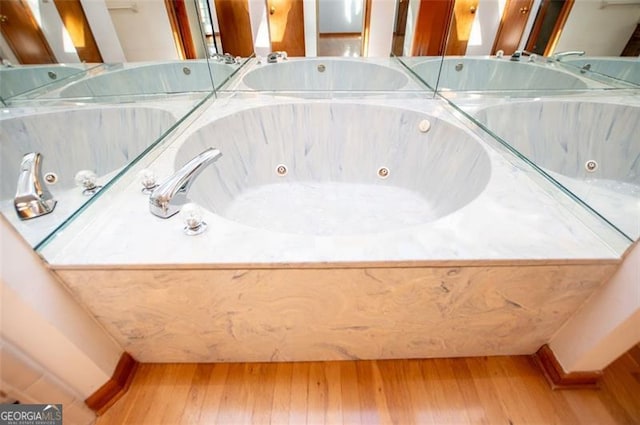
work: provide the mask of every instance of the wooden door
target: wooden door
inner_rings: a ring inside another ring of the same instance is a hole
[[[454,0],[421,0],[413,36],[411,55],[416,56],[440,56],[444,54],[445,49],[447,29],[453,9]]]
[[[501,22],[497,32],[496,37],[492,51],[492,55],[499,50],[503,51],[505,55],[511,55],[517,50],[521,40],[530,12],[533,0],[508,0],[503,13]]]
[[[537,14],[528,40],[525,49],[530,52],[546,56],[553,52],[573,4],[575,0],[543,0]]]
[[[197,55],[193,40],[188,17],[188,14],[184,0],[165,0],[165,5],[172,30],[173,35],[177,50],[181,59],[196,59]]]
[[[446,49],[446,55],[465,55],[473,23],[475,18],[479,0],[455,0],[452,17]]]
[[[56,59],[42,31],[33,16],[30,9],[24,0],[0,0],[0,29],[4,37],[18,60],[22,64],[30,64],[57,63]]]
[[[395,23],[393,36],[392,53],[397,56],[403,56],[405,34],[406,36],[406,27],[408,12],[409,0],[398,0],[397,7],[397,11]]]
[[[81,61],[92,63],[101,63],[103,60],[81,4],[79,0],[54,0],[54,4],[75,47],[78,55]]]
[[[219,27],[221,50],[217,53],[229,53],[234,56],[249,57],[254,52],[250,18],[247,0],[215,0],[215,6]]]
[[[283,51],[287,52],[288,56],[305,56],[304,21],[303,0],[267,0],[267,6],[269,14],[268,18],[271,41],[272,51]]]

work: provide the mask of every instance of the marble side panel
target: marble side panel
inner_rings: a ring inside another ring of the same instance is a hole
[[[166,270],[62,269],[56,271],[68,287],[129,353],[141,362],[245,362],[444,357],[531,354],[543,345],[580,306],[615,270],[616,264],[561,265],[386,268],[286,269],[201,269]]]

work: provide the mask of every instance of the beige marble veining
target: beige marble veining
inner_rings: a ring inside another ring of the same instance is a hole
[[[57,273],[68,287],[129,353],[141,362],[232,362],[412,358],[530,354],[544,344],[615,269],[616,263],[546,265],[542,265],[433,267],[240,269],[57,269]]]

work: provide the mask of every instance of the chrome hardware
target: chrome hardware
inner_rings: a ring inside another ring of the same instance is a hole
[[[287,174],[288,171],[286,166],[282,164],[281,164],[276,167],[276,172],[279,176],[283,176]]]
[[[184,66],[182,70],[185,75],[190,75],[191,73],[191,72],[190,68],[186,67],[185,68]]]
[[[191,185],[195,179],[207,166],[220,158],[222,154],[218,149],[211,147],[199,154],[159,185],[151,194],[149,198],[150,213],[162,218],[168,218],[178,213],[184,204],[187,203],[187,195]]]
[[[379,168],[377,173],[380,178],[384,178],[383,179],[388,177],[390,173],[389,169],[386,167],[383,167]]]
[[[563,58],[569,56],[584,56],[586,52],[584,51],[565,51],[563,52],[556,53],[552,55],[551,55],[549,59],[552,60],[558,60],[558,61]]]
[[[455,70],[458,71],[458,72],[462,70],[464,66],[463,65],[462,63],[459,63],[455,65]]]
[[[33,152],[24,155],[20,167],[20,173],[18,179],[16,194],[14,200],[14,206],[20,220],[26,220],[41,216],[52,212],[56,206],[56,202],[51,194],[43,183],[41,172],[42,158],[42,154]]]
[[[278,58],[282,58],[283,60],[287,60],[287,53],[284,51],[278,51],[276,52],[272,52],[267,55],[267,62],[270,63],[274,63],[278,62]]]
[[[585,164],[585,168],[587,172],[594,172],[596,171],[598,167],[598,163],[594,160],[588,160]]]
[[[189,203],[184,205],[180,213],[181,216],[185,225],[183,231],[186,235],[193,236],[201,234],[207,229],[207,223],[203,220],[202,213],[201,209],[194,204]]]

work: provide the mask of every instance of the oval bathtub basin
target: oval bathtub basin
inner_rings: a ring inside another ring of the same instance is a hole
[[[96,174],[100,185],[106,184],[113,175],[135,158],[177,121],[173,114],[165,110],[146,107],[112,107],[108,108],[91,108],[53,111],[13,117],[0,120],[0,168],[1,172],[0,195],[0,210],[18,230],[27,241],[34,245],[40,241],[90,198],[82,194],[82,188],[76,187],[75,176],[80,170],[90,170]],[[14,209],[13,202],[16,191],[22,156],[30,152],[42,153],[42,175],[48,174],[55,179],[55,183],[44,185],[58,202],[52,213],[25,221],[20,221]]]
[[[465,206],[480,194],[490,178],[491,170],[489,156],[473,137],[448,122],[415,111],[374,105],[339,103],[296,103],[253,108],[221,118],[196,131],[181,146],[176,157],[177,168],[214,142],[224,155],[195,180],[189,195],[192,201],[230,220],[250,226],[283,233],[325,235],[367,234],[393,231],[434,221]],[[421,121],[423,130],[430,123],[429,131],[420,131]]]
[[[213,91],[212,77],[217,84],[222,83],[236,70],[238,66],[215,63],[208,64],[204,61],[183,61],[179,62],[159,63],[114,69],[96,76],[71,84],[60,91],[60,97],[78,97],[149,94]],[[211,76],[208,72],[211,66]]]
[[[283,62],[270,64],[265,62],[246,74],[243,79],[244,84],[252,90],[281,91],[380,91],[397,90],[403,88],[409,81],[406,75],[397,70],[381,65],[361,61],[328,58],[322,59],[287,60]]]
[[[81,66],[51,65],[35,65],[31,66],[27,65],[13,67],[0,69],[0,97],[5,99],[60,81],[72,76],[85,72],[86,68]]]
[[[633,239],[640,237],[640,151],[640,107],[627,105],[591,102],[569,101],[541,101],[504,104],[484,109],[477,113],[476,118],[534,163],[547,171],[557,180]]]
[[[585,82],[569,73],[548,68],[544,66],[525,62],[514,62],[506,58],[490,58],[486,59],[478,58],[445,58],[442,62],[440,77],[438,81],[438,89],[458,90],[462,91],[483,90],[541,90],[564,89],[580,89],[589,87]],[[429,60],[412,66],[411,69],[425,82],[435,88],[441,64],[441,60]]]
[[[580,58],[566,58],[562,59],[562,63],[564,63],[581,68],[585,67],[589,70],[601,74],[638,85],[640,85],[640,60],[637,58],[615,58],[599,57],[589,58],[582,57]]]

